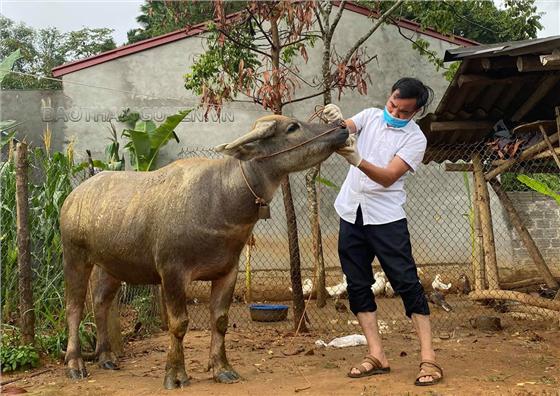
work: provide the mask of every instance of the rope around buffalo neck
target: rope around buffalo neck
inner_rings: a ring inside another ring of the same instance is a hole
[[[251,187],[246,176],[242,166],[241,160],[238,160],[238,161],[243,178],[247,186],[252,194],[255,198],[255,202],[258,206],[267,205],[267,202],[262,198],[257,195]]]

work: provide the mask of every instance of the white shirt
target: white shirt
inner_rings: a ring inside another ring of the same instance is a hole
[[[414,172],[422,161],[427,144],[427,140],[417,124],[411,119],[404,128],[397,128],[389,127],[383,118],[383,110],[375,108],[368,108],[351,118],[357,129],[357,150],[363,159],[379,167],[387,167],[396,154],[409,165]],[[386,188],[372,180],[356,167],[351,166],[349,171],[334,204],[336,211],[341,218],[350,223],[355,223],[357,208],[361,206],[364,225],[390,223],[407,217],[403,208],[406,199],[406,194],[404,190],[404,180],[407,173],[402,176],[393,184]]]

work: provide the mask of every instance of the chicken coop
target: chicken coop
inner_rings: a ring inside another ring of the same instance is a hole
[[[489,302],[498,305],[500,310],[515,311],[519,317],[532,318],[536,315],[557,323],[560,316],[560,295],[559,291],[560,249],[559,233],[560,227],[560,149],[558,143],[560,136],[560,36],[550,38],[512,42],[448,50],[444,60],[461,62],[456,75],[434,113],[428,114],[419,121],[428,141],[428,150],[423,162],[443,164],[446,172],[461,172],[472,181],[472,211],[470,215],[472,231],[472,289],[467,296],[471,300]],[[502,215],[512,233],[511,262],[506,268],[499,268],[497,259],[495,218]]]
[[[417,121],[429,140],[423,167],[406,180],[407,202],[406,209],[413,250],[420,278],[430,302],[435,332],[450,332],[481,316],[499,317],[503,326],[513,327],[533,323],[540,327],[559,323],[558,281],[560,276],[560,169],[558,140],[560,132],[560,37],[453,49],[446,52],[445,61],[460,62],[457,73],[434,111]],[[338,259],[337,243],[339,220],[332,206],[347,171],[347,164],[338,156],[331,156],[321,167],[317,185],[317,207],[321,232],[318,240],[314,234],[305,172],[290,175],[298,224],[300,271],[295,270],[300,278],[305,299],[306,324],[312,329],[336,333],[359,331],[358,323],[348,308],[346,285]],[[292,283],[294,269],[290,269],[286,222],[281,194],[277,194],[271,203],[272,220],[257,222],[251,241],[240,256],[238,280],[230,313],[230,324],[240,327],[258,328],[265,326],[288,329],[294,326]],[[376,259],[372,265],[376,281],[372,288],[378,302],[381,332],[396,332],[410,327],[399,298],[394,294]],[[126,285],[121,293],[121,310],[132,322],[157,317],[158,305],[151,296],[156,291]],[[195,281],[188,291],[191,328],[208,328],[209,316],[206,302],[209,295],[209,283]],[[281,322],[263,323],[251,321],[249,305],[262,303],[281,304],[289,307],[287,319]],[[220,157],[213,150],[196,148],[182,152],[182,157]],[[141,315],[127,310],[141,300]]]

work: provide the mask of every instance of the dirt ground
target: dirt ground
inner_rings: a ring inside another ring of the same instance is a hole
[[[441,384],[425,388],[415,387],[412,383],[417,372],[418,350],[415,334],[408,330],[384,335],[386,350],[392,369],[391,374],[358,379],[346,378],[347,369],[365,354],[365,346],[336,349],[314,347],[318,338],[329,339],[313,333],[293,338],[287,330],[278,330],[273,325],[265,324],[257,330],[230,329],[226,339],[230,362],[244,378],[240,383],[228,385],[214,383],[211,374],[205,370],[207,364],[210,336],[208,331],[189,331],[184,342],[188,373],[191,377],[191,385],[181,390],[165,391],[162,386],[168,337],[165,333],[159,333],[147,339],[130,341],[120,362],[121,371],[104,371],[92,363],[88,363],[89,376],[86,380],[72,381],[65,377],[63,365],[58,362],[48,363],[33,371],[11,375],[23,378],[10,385],[25,389],[30,395],[162,395],[171,396],[176,394],[209,395],[358,395],[560,395],[560,339],[558,330],[506,330],[494,333],[485,333],[459,326],[453,332],[435,334],[435,346],[439,361],[444,367],[445,379]],[[299,349],[299,354],[284,356]],[[5,386],[1,393],[7,394],[8,390]],[[11,378],[5,375],[2,382]]]

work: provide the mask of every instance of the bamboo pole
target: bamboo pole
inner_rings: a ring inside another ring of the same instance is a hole
[[[34,327],[35,325],[35,319],[33,303],[31,259],[30,244],[28,201],[28,171],[27,152],[28,150],[26,142],[21,142],[16,145],[16,225],[19,278],[19,294],[20,326],[23,344],[33,344],[35,335]]]
[[[477,152],[473,157],[473,161],[475,185],[477,192],[480,224],[483,241],[484,258],[486,278],[489,289],[499,290],[499,282],[495,244],[490,204],[490,199],[486,182],[484,176],[480,155]]]
[[[495,168],[490,171],[485,175],[485,179],[488,181],[510,168],[517,163],[524,161],[531,158],[545,149],[548,148],[548,144],[546,141],[542,141],[524,150],[517,158],[512,158],[507,160]],[[550,143],[554,143],[559,140],[559,135],[552,135],[549,139]]]
[[[560,312],[540,307],[537,307],[529,305],[523,305],[517,305],[509,308],[509,312],[516,312],[528,314],[533,315],[538,315],[546,319],[552,320],[560,324]]]
[[[524,225],[522,220],[509,197],[502,188],[500,182],[495,179],[490,180],[490,184],[498,197],[518,235],[521,239],[533,261],[537,269],[540,273],[548,287],[555,289],[559,288],[560,286],[552,274],[538,248],[526,227]]]
[[[510,290],[517,289],[526,288],[538,285],[545,283],[543,277],[536,277],[510,282],[501,282],[500,285],[503,290]],[[560,278],[556,277],[554,278],[558,281]]]
[[[253,234],[251,234],[248,241],[246,245],[245,266],[245,302],[248,303],[253,301],[252,293],[252,276],[251,259],[252,249],[255,245],[255,240]]]
[[[476,301],[481,300],[508,300],[520,302],[529,305],[537,307],[544,308],[555,311],[560,311],[560,301],[556,301],[534,296],[524,293],[514,291],[492,290],[486,290],[482,291],[476,291],[472,292],[467,296],[471,299]]]

